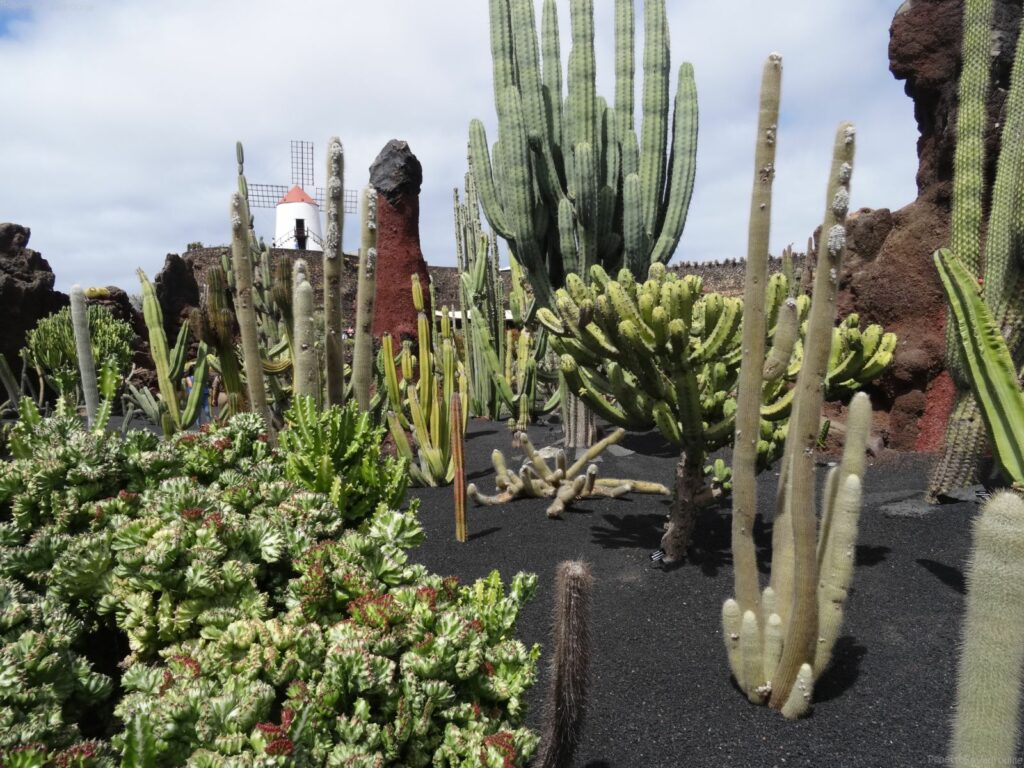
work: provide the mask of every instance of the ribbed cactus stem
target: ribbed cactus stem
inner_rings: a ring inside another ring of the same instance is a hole
[[[590,625],[591,601],[593,578],[589,565],[580,561],[564,561],[557,566],[555,586],[554,633],[554,653],[544,736],[542,742],[541,768],[569,768],[582,735],[588,695],[589,670],[591,653]]]
[[[325,230],[323,250],[324,314],[324,329],[326,401],[329,406],[343,404],[345,387],[344,372],[343,313],[341,288],[344,268],[343,239],[344,209],[344,150],[339,137],[330,137],[327,148],[327,186],[325,192]]]
[[[265,423],[270,444],[276,446],[276,434],[268,404],[257,327],[257,321],[253,295],[253,276],[247,226],[248,210],[244,200],[238,193],[233,193],[230,208],[232,239],[232,263],[235,274],[236,284],[235,310],[239,325],[243,354],[243,361],[250,407]]]
[[[454,466],[454,479],[453,483],[456,531],[456,540],[464,544],[468,539],[466,515],[466,489],[462,407],[460,395],[455,391],[451,399],[449,424],[451,432],[452,459]]]
[[[296,262],[294,292],[294,308],[293,391],[296,396],[309,397],[319,401],[318,370],[317,357],[314,344],[313,289],[306,276],[305,265],[301,260]]]
[[[373,376],[373,328],[376,275],[377,207],[377,191],[370,187],[363,189],[361,237],[357,291],[357,308],[352,370],[354,394],[361,410],[366,411],[370,406],[370,389]]]
[[[974,524],[974,546],[966,572],[967,596],[958,677],[956,710],[949,756],[951,765],[1012,765],[1017,751],[1022,674],[1024,670],[1024,500],[1012,493],[1001,492],[988,501]]]
[[[80,285],[76,283],[72,288],[70,297],[72,326],[75,340],[77,357],[86,409],[87,423],[90,428],[94,425],[99,407],[99,395],[96,371],[92,348],[87,307],[85,295]]]
[[[733,462],[732,548],[735,574],[735,596],[743,611],[758,613],[760,590],[753,537],[753,528],[757,510],[756,482],[763,370],[765,359],[766,291],[767,287],[772,186],[775,174],[776,139],[778,124],[782,63],[779,54],[772,54],[765,63],[762,78],[755,155],[754,179],[751,199],[743,310],[742,341],[742,361],[739,374]]]
[[[802,667],[813,660],[818,627],[817,605],[817,523],[814,500],[814,453],[819,430],[824,387],[832,339],[839,271],[845,246],[845,220],[849,205],[849,192],[855,144],[855,130],[852,124],[844,123],[837,130],[826,198],[826,204],[803,362],[796,385],[796,401],[787,440],[795,440],[789,470],[788,511],[775,522],[791,526],[793,545],[793,588],[783,655],[774,679],[770,703],[776,709],[790,706],[789,698]],[[787,598],[780,592],[780,601]]]

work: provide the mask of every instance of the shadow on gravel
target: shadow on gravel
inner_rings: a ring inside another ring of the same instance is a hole
[[[636,548],[653,550],[659,548],[662,526],[666,516],[662,514],[628,514],[620,515],[604,514],[601,518],[605,525],[597,524],[591,526],[592,540],[597,544],[606,549]]]
[[[961,570],[957,568],[933,560],[921,558],[916,560],[917,563],[928,571],[933,575],[941,582],[961,595],[966,594],[965,578]]]
[[[485,537],[501,530],[501,527],[495,526],[478,531],[472,534],[468,537],[470,541],[474,541]]]
[[[497,429],[482,429],[478,430],[474,429],[474,430],[466,432],[465,440],[469,441],[483,436],[496,434],[500,431]]]
[[[872,567],[884,562],[891,551],[891,548],[883,546],[863,545],[856,545],[855,558],[855,565],[859,567]]]
[[[867,652],[866,646],[859,644],[854,637],[846,635],[838,638],[833,649],[832,659],[831,663],[818,682],[814,686],[814,703],[820,703],[829,701],[839,697],[854,685],[859,676],[861,664]]]
[[[656,431],[645,433],[628,433],[619,441],[619,446],[641,455],[666,458],[679,456],[679,449],[673,446]]]

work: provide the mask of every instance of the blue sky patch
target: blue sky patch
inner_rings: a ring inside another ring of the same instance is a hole
[[[19,22],[25,22],[31,19],[31,14],[29,9],[25,7],[10,7],[10,4],[5,0],[0,0],[0,38],[5,38],[13,36],[12,27]]]

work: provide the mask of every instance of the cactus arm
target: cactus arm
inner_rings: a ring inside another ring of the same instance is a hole
[[[498,235],[507,240],[513,239],[514,233],[507,222],[493,173],[490,155],[488,149],[485,129],[481,121],[475,119],[471,122],[469,141],[472,174],[480,196],[480,202],[489,225]]]
[[[186,429],[192,426],[200,416],[204,392],[208,396],[208,390],[206,390],[206,383],[208,364],[207,346],[205,342],[199,342],[193,378],[193,385],[188,395],[181,417],[182,428]]]
[[[811,306],[804,360],[797,382],[799,401],[789,427],[789,435],[793,442],[789,467],[788,513],[793,542],[794,580],[792,603],[782,657],[773,682],[770,705],[777,709],[790,706],[789,698],[797,682],[802,666],[812,660],[817,631],[817,601],[816,516],[814,506],[814,449],[819,431],[824,379],[830,349],[835,310],[838,276],[845,245],[845,220],[849,203],[849,191],[855,143],[855,130],[851,123],[839,125],[834,145],[814,290],[815,299]]]
[[[668,134],[669,72],[669,53],[667,29],[667,19],[664,0],[648,0],[644,5],[645,34],[643,64],[644,73],[640,161],[640,174],[642,186],[642,208],[645,234],[652,238],[658,230],[660,207],[665,184],[665,155]]]
[[[743,356],[739,375],[733,458],[732,548],[735,574],[735,594],[741,610],[758,613],[760,596],[753,531],[757,508],[756,469],[762,387],[762,375],[765,364],[765,284],[767,280],[771,206],[782,68],[780,55],[771,55],[763,68],[748,235],[748,248],[743,305],[742,342]]]
[[[698,125],[698,111],[696,87],[692,65],[685,63],[680,66],[674,112],[674,131],[669,184],[664,207],[664,218],[650,257],[651,262],[667,263],[676,250],[684,228],[693,191],[695,178]]]
[[[951,251],[942,248],[934,258],[954,319],[960,345],[971,384],[993,443],[998,461],[1006,474],[1015,483],[1024,483],[1024,442],[1020,438],[1024,425],[1024,397],[1019,388],[1016,369],[1005,342],[969,271]]]
[[[615,41],[616,59],[615,66],[616,76],[615,99],[615,110],[620,136],[624,136],[626,131],[632,131],[634,123],[635,33],[635,13],[633,0],[615,0]]]
[[[454,466],[454,498],[456,529],[456,540],[464,544],[468,539],[465,503],[466,491],[463,434],[461,427],[462,417],[461,397],[456,393],[451,401],[451,411],[449,421],[451,428],[452,459]]]
[[[327,155],[327,185],[325,198],[325,215],[326,229],[323,253],[323,259],[326,402],[328,406],[344,404],[345,389],[344,368],[342,285],[344,265],[343,242],[344,208],[343,200],[344,164],[344,150],[339,137],[331,137],[328,142]],[[305,375],[309,380],[310,372],[306,370]]]
[[[548,132],[554,146],[560,150],[563,145],[562,138],[563,111],[562,104],[562,74],[556,0],[544,0],[542,11],[542,31],[541,36],[542,76],[548,124]]]
[[[72,325],[76,348],[76,354],[86,408],[87,424],[91,430],[96,422],[99,405],[99,395],[96,371],[89,328],[89,321],[85,295],[80,285],[76,284],[72,287],[70,298]]]

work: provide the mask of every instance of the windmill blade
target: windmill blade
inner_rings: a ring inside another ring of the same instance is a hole
[[[249,208],[275,208],[278,203],[288,192],[288,188],[284,185],[264,184],[249,184],[248,188]]]
[[[312,188],[314,184],[313,159],[313,142],[291,140],[291,159],[292,185],[305,189]]]

